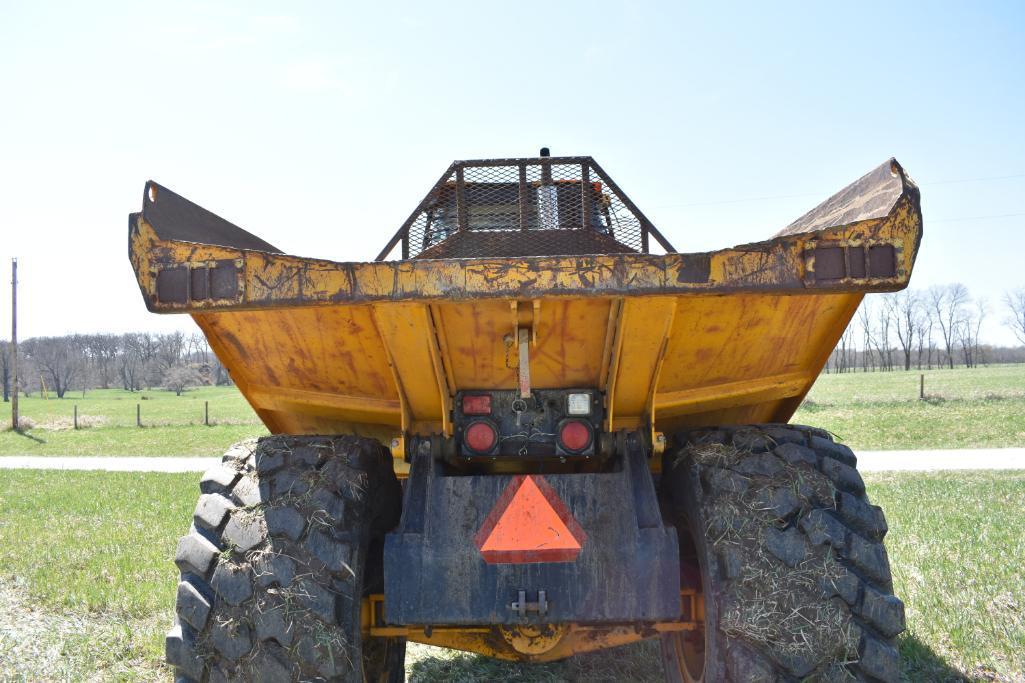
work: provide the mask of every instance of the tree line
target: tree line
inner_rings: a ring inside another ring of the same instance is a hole
[[[826,372],[872,371],[876,370],[952,368],[959,364],[969,368],[982,364],[1025,362],[1025,287],[1006,292],[997,311],[993,312],[986,298],[973,298],[964,284],[954,283],[921,289],[906,289],[896,293],[867,296],[841,337],[826,366]],[[983,322],[995,313],[1023,346],[1004,347],[987,344],[980,338]]]
[[[225,368],[211,351],[205,337],[200,333],[173,333],[77,334],[53,337],[36,337],[20,342],[18,348],[19,387],[26,396],[47,393],[62,399],[68,391],[119,388],[132,392],[159,387],[175,391],[180,395],[186,386],[230,384],[230,378]],[[9,401],[13,383],[12,355],[9,342],[0,340],[0,380],[4,402]]]

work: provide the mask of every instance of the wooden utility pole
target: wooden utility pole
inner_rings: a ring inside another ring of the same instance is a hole
[[[18,369],[17,332],[17,260],[15,257],[12,261],[12,341],[11,346],[12,350],[13,382],[12,409],[12,425],[15,432],[20,431],[18,403],[19,386]]]

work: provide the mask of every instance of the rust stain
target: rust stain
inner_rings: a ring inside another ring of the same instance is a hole
[[[667,308],[657,300],[673,298],[675,310],[657,390],[667,392],[773,376],[787,372],[815,374],[865,291],[894,291],[907,285],[920,243],[922,224],[917,188],[901,177],[901,194],[885,215],[853,211],[856,221],[781,234],[766,242],[701,254],[627,254],[361,263],[339,263],[161,238],[140,214],[131,217],[130,257],[142,295],[150,310],[201,314],[213,347],[215,339],[240,386],[266,376],[266,383],[350,396],[375,396],[397,401],[397,390],[368,308],[441,301],[438,325],[446,336],[452,388],[511,387],[516,373],[505,365],[504,335],[512,332],[508,301],[543,298],[536,347],[531,349],[533,379],[540,384],[599,386],[608,309],[614,299],[648,312],[630,329],[619,377],[616,417],[640,424],[652,387],[649,357],[661,348],[650,337],[663,327]],[[239,299],[173,303],[157,301],[157,279],[161,270],[225,259],[238,269]],[[329,414],[323,407],[311,406],[308,413],[264,410],[270,428],[372,434],[387,441],[394,436],[398,415],[388,425],[372,424],[348,409]],[[659,429],[702,423],[786,419],[796,405],[789,399],[752,405],[711,403],[702,414],[657,417]],[[877,249],[875,269],[867,257],[865,270],[895,277],[815,281],[814,250],[825,243],[844,243],[846,249]],[[403,388],[412,396],[438,394],[431,363],[402,377]],[[413,348],[418,327],[394,329],[406,349]],[[838,212],[823,209],[809,224]],[[441,415],[424,414],[415,418],[441,422]]]

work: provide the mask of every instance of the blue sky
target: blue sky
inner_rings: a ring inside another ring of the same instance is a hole
[[[990,302],[989,339],[1011,341],[999,325],[1001,292],[1025,284],[1025,3],[687,4],[487,3],[16,3],[0,0],[0,251],[6,283],[9,257],[20,256],[23,336],[80,331],[186,328],[188,319],[146,314],[126,257],[127,213],[139,209],[144,181],[151,177],[291,253],[342,260],[370,260],[452,159],[532,155],[544,144],[556,153],[593,155],[680,250],[694,252],[762,239],[892,155],[897,157],[922,187],[926,233],[912,286],[959,281]],[[2,287],[0,317],[8,319],[8,289]]]

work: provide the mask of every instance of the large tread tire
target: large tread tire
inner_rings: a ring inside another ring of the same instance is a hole
[[[853,452],[820,429],[791,425],[762,425],[687,431],[678,435],[664,458],[661,492],[665,514],[676,524],[681,540],[681,575],[685,581],[699,572],[705,607],[703,644],[683,634],[666,634],[661,640],[668,681],[898,681],[902,670],[895,637],[905,629],[904,604],[893,595],[891,575],[883,540],[888,529],[881,509],[869,503]],[[687,667],[684,654],[699,652]]]
[[[202,479],[200,496],[189,533],[180,540],[175,557],[182,576],[177,591],[175,624],[166,638],[166,660],[176,669],[176,680],[209,683],[224,681],[403,681],[404,639],[392,638],[363,641],[360,624],[361,597],[383,589],[381,554],[384,534],[399,522],[402,489],[392,470],[390,454],[376,441],[351,437],[309,437],[275,436],[236,445]]]

